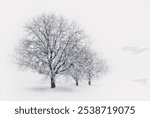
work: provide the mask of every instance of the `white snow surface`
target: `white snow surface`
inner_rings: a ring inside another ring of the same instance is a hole
[[[116,0],[108,0],[102,1],[98,0],[92,1],[94,0],[74,0],[55,0],[25,0],[21,1],[17,0],[11,1],[5,0],[0,5],[0,42],[0,100],[150,100],[150,27],[150,18],[149,14],[150,10],[150,2],[146,0],[128,0],[124,1]],[[63,15],[69,19],[77,21],[85,30],[90,37],[93,48],[98,54],[104,58],[109,66],[109,71],[105,74],[92,82],[92,86],[88,86],[86,82],[80,82],[78,87],[76,86],[74,81],[68,81],[68,78],[62,77],[58,77],[56,83],[56,88],[50,89],[50,80],[45,80],[43,76],[37,74],[29,71],[20,71],[13,62],[14,48],[23,36],[23,25],[34,16],[39,15],[45,12],[47,13],[52,12]]]

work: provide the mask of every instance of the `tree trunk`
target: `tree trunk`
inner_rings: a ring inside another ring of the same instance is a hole
[[[54,76],[51,76],[51,88],[55,88],[56,87],[55,83]]]
[[[91,76],[90,78],[89,76],[88,81],[89,86],[91,86]]]
[[[76,86],[78,86],[78,81],[76,81]]]
[[[91,86],[91,80],[88,81],[89,86]]]

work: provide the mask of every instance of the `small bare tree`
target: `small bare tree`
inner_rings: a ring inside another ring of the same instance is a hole
[[[79,84],[79,81],[82,77],[83,79],[83,73],[82,66],[81,68],[78,62],[76,62],[69,70],[68,68],[67,74],[71,76],[75,81],[76,86],[80,85]]]
[[[70,68],[68,72],[70,73],[68,73],[75,81],[77,87],[79,85],[79,81],[80,79],[81,73],[80,69],[76,68],[72,67],[74,68]]]
[[[87,78],[89,86],[90,84],[91,86],[91,83],[92,79],[98,75],[100,72],[101,74],[105,72],[106,69],[104,68],[106,67],[104,62],[101,58],[101,60],[96,60],[96,58],[89,58],[89,61],[87,62],[85,67],[83,71],[84,71],[85,77]]]

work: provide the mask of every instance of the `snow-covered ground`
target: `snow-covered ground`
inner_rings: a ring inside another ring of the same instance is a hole
[[[150,77],[149,73],[150,67],[150,61],[149,63],[150,57],[148,53],[147,53],[139,55],[134,55],[129,52],[121,51],[120,50],[120,54],[114,55],[114,57],[112,57],[114,64],[110,64],[110,69],[108,73],[104,76],[99,79],[94,81],[92,86],[89,87],[86,83],[82,82],[80,84],[78,87],[76,87],[74,81],[68,81],[67,79],[63,78],[57,78],[57,86],[55,89],[51,89],[50,86],[50,82],[42,77],[35,73],[29,72],[22,72],[17,70],[13,70],[13,67],[8,67],[11,69],[9,70],[4,70],[7,72],[1,74],[1,79],[5,79],[1,84],[0,95],[0,99],[3,100],[150,100]],[[17,73],[15,74],[9,75],[10,70],[11,73]],[[5,73],[8,72],[8,75]]]
[[[34,4],[35,0],[30,0],[30,3],[28,0],[21,2],[19,0],[15,0],[12,2],[7,0],[0,5],[0,12],[1,16],[0,23],[0,83],[0,100],[150,100],[150,28],[150,19],[149,15],[150,9],[150,2],[145,0],[127,0],[123,2],[116,0],[112,1],[110,0],[102,1],[96,0],[82,1],[78,0],[74,1],[66,0],[59,1],[46,0],[43,3],[43,0],[39,0],[37,4]],[[77,88],[74,82],[68,82],[66,78],[58,78],[57,85],[55,89],[50,89],[50,83],[48,80],[42,79],[43,77],[35,73],[27,71],[23,72],[19,70],[15,66],[12,61],[12,57],[14,50],[15,46],[20,38],[23,36],[23,32],[22,28],[25,22],[29,20],[30,18],[43,12],[49,12],[49,11],[64,15],[64,16],[77,21],[80,23],[90,36],[92,45],[97,52],[105,58],[109,66],[109,72],[105,75],[97,80],[95,80],[90,88],[86,83],[81,83]]]

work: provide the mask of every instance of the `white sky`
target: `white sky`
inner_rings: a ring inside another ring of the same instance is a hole
[[[111,42],[118,41],[123,43],[131,42],[132,42],[138,45],[138,43],[143,44],[149,39],[150,35],[149,36],[150,26],[150,14],[149,16],[150,8],[150,1],[146,0],[89,0],[34,0],[1,0],[0,5],[0,17],[1,15],[0,24],[1,38],[13,43],[22,36],[23,29],[23,25],[33,17],[43,13],[55,12],[56,14],[60,14],[64,16],[69,19],[77,21],[87,32],[91,36],[92,40],[96,40],[107,41]]]
[[[29,21],[32,17],[36,16],[42,13],[54,12],[59,15],[60,14],[71,20],[77,21],[86,31],[90,36],[93,43],[96,42],[96,44],[103,46],[108,45],[118,45],[136,45],[149,46],[148,41],[149,43],[150,33],[149,35],[150,29],[150,1],[146,0],[12,0],[0,0],[0,18],[1,16],[0,23],[0,37],[2,41],[1,46],[2,53],[7,50],[11,51],[14,46],[18,40],[23,36],[23,27],[25,23]],[[9,48],[7,48],[8,46],[9,44]],[[2,49],[5,48],[5,50]]]

